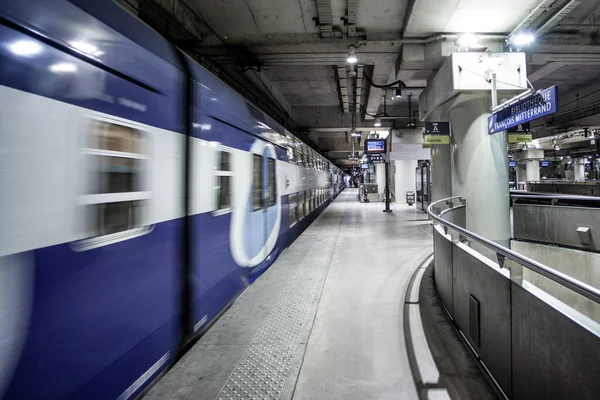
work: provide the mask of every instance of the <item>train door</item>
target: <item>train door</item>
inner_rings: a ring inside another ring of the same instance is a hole
[[[277,201],[276,178],[276,160],[269,157],[263,157],[264,166],[263,171],[264,203],[265,206],[264,211],[264,244],[265,242],[264,250],[265,252],[264,257],[266,258],[274,247],[277,237],[272,237],[274,232],[278,231],[276,228],[278,212],[276,205]]]
[[[250,244],[250,254],[254,260],[263,260],[261,253],[265,242],[264,237],[266,229],[265,218],[265,206],[264,161],[264,156],[257,154],[252,154],[252,206],[250,222],[251,226],[249,227],[251,232]],[[256,265],[257,261],[252,264]]]
[[[252,214],[250,219],[252,236],[250,242],[251,246],[250,252],[254,258],[253,266],[258,266],[269,254],[274,247],[277,237],[278,230],[276,226],[278,219],[276,184],[276,160],[267,156],[256,154],[252,154],[253,177],[252,184]]]

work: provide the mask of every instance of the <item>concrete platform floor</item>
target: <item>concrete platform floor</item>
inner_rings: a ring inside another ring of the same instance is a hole
[[[311,400],[316,399],[391,399],[448,398],[447,393],[430,397],[415,385],[404,335],[405,297],[412,277],[432,252],[431,225],[425,214],[417,212],[414,207],[393,205],[394,213],[383,213],[384,203],[359,203],[356,199],[357,189],[346,189],[280,257],[269,270],[252,285],[193,347],[145,396],[145,400],[238,398]],[[426,343],[421,330],[416,330],[422,342]]]

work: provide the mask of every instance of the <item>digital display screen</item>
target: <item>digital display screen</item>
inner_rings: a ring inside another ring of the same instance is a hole
[[[544,167],[550,166],[549,165],[549,161],[541,161],[541,166]]]
[[[384,139],[366,139],[365,142],[365,153],[370,154],[381,154],[386,152],[386,140]]]
[[[510,161],[509,164],[510,167],[515,167],[517,166],[517,162],[515,161]]]
[[[361,164],[361,169],[367,169],[369,168],[368,164]]]

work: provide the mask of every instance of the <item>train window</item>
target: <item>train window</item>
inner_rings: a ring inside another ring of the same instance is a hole
[[[215,176],[215,187],[216,209],[226,211],[231,209],[231,181],[233,176],[230,159],[232,155],[228,152],[224,151],[219,151],[217,154],[217,158]]]
[[[82,202],[86,205],[88,226],[87,230],[90,237],[95,237],[113,234],[141,227],[143,223],[144,210],[151,195],[145,188],[148,157],[145,148],[145,138],[139,130],[130,127],[103,121],[92,121],[91,130],[86,140],[86,146],[83,150],[91,174],[86,191],[87,196],[82,197]]]
[[[305,204],[306,214],[308,214],[312,211],[311,204],[311,197],[310,190],[306,190],[305,193]]]
[[[276,167],[275,159],[269,158],[267,168],[268,177],[267,186],[267,196],[266,203],[267,207],[273,206],[276,202]]]
[[[296,163],[295,156],[295,152],[294,148],[290,147],[289,147],[287,151],[288,157],[288,161],[291,163]]]
[[[297,194],[290,194],[289,197],[289,223],[290,227],[296,223],[298,218],[297,212],[298,212]]]
[[[253,154],[253,210],[255,211],[259,210],[263,208],[263,184],[262,184],[263,166],[262,161],[263,157]]]

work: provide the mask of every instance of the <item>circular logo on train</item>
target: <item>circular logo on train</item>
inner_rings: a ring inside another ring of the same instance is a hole
[[[230,233],[231,250],[234,260],[239,266],[251,268],[259,264],[266,259],[275,247],[279,234],[281,219],[281,204],[277,179],[276,154],[274,146],[259,140],[255,140],[248,153],[241,154],[235,173],[232,217]]]

